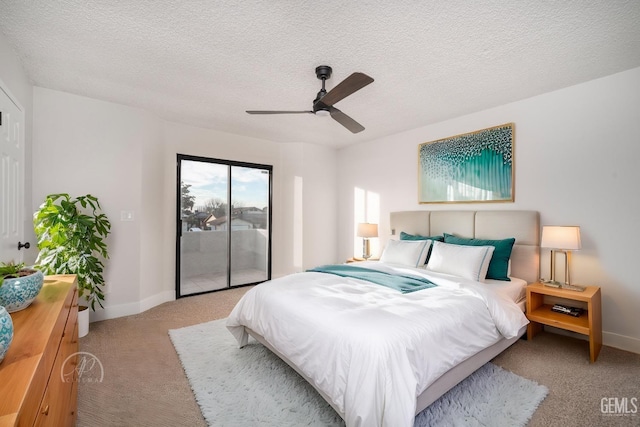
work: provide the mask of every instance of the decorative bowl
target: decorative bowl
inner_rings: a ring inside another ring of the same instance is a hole
[[[37,270],[33,270],[32,274],[15,278],[5,279],[0,289],[0,306],[4,306],[9,313],[15,312],[27,308],[36,297],[42,288],[44,277],[43,273]]]
[[[4,307],[0,306],[0,363],[4,358],[6,353],[12,341],[13,337],[13,325],[11,317]]]

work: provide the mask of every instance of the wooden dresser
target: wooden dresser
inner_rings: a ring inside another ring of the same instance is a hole
[[[45,276],[44,286],[36,299],[27,309],[11,314],[14,326],[14,338],[4,359],[0,365],[0,427],[11,426],[75,426],[77,414],[77,380],[73,372],[77,363],[78,340],[77,321],[78,306],[76,277],[72,275]]]

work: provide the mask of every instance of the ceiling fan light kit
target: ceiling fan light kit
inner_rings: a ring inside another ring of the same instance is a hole
[[[301,111],[279,111],[257,110],[247,110],[246,112],[250,114],[314,114],[318,116],[330,116],[339,123],[353,133],[357,133],[363,131],[364,127],[343,112],[332,106],[336,103],[366,86],[374,81],[374,79],[362,73],[357,72],[353,73],[328,92],[325,90],[325,81],[331,77],[332,72],[332,68],[326,65],[322,65],[315,68],[316,75],[322,82],[322,86],[313,102],[313,109]]]

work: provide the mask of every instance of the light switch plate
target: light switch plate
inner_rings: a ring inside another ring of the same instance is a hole
[[[134,221],[134,211],[123,210],[122,212],[121,210],[121,221]]]

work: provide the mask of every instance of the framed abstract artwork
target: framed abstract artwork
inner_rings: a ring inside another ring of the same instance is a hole
[[[418,147],[418,181],[419,203],[514,202],[514,123],[508,123],[497,126],[421,144]]]

